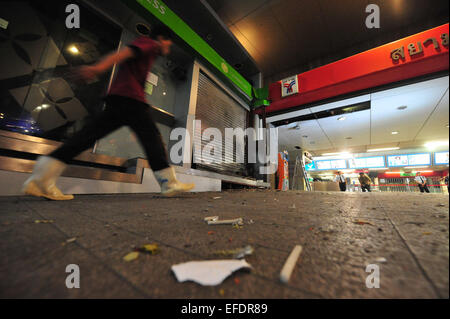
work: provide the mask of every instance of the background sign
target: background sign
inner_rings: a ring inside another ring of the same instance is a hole
[[[342,169],[346,169],[347,167],[346,160],[344,159],[339,159],[335,160],[332,160],[316,161],[315,164],[317,168],[317,170],[329,170]]]
[[[349,159],[349,168],[380,168],[385,167],[385,160],[384,156],[377,156],[375,157],[371,157],[357,158]]]
[[[436,165],[445,164],[449,164],[449,151],[445,151],[447,152],[437,152],[433,155],[435,155],[434,162]]]
[[[429,153],[424,153],[422,154],[413,154],[395,155],[391,155],[387,157],[388,161],[388,167],[410,166],[427,165],[431,165],[431,157]]]
[[[296,94],[299,92],[298,79],[297,75],[284,79],[282,80],[281,81],[282,97],[290,96],[291,95]]]

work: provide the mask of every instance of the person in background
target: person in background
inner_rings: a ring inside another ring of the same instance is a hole
[[[338,182],[339,184],[340,191],[345,192],[347,188],[346,178],[345,177],[341,171],[339,171],[338,174],[335,179],[335,182]]]
[[[442,177],[441,181],[444,181],[445,185],[446,184],[448,192],[450,195],[449,184],[449,175],[447,171],[447,175],[443,178]]]
[[[417,172],[415,179],[416,183],[417,182],[421,193],[424,193],[424,191],[428,193],[430,193],[430,192],[427,185],[427,178],[423,176],[422,177],[420,172]]]
[[[359,175],[359,180],[361,187],[362,191],[364,192],[369,191],[367,192],[371,192],[371,184],[372,182],[369,176],[363,172],[360,172]]]

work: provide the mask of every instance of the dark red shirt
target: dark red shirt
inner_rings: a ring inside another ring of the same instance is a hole
[[[140,37],[128,45],[135,53],[135,57],[126,61],[120,65],[117,75],[113,81],[108,93],[108,95],[116,95],[128,97],[142,102],[147,103],[144,90],[147,76],[150,71],[154,61],[160,53],[160,45],[153,39],[146,37]]]

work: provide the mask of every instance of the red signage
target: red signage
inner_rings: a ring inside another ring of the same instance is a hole
[[[280,111],[329,98],[420,76],[449,69],[449,46],[448,42],[449,32],[449,23],[441,26],[411,36],[338,61],[298,75],[299,93],[285,98],[281,98],[281,82],[272,83],[269,87],[269,98],[272,104],[265,109],[267,113]]]

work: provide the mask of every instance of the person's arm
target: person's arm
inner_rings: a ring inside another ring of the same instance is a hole
[[[130,47],[126,47],[117,52],[113,53],[105,57],[95,64],[94,65],[84,66],[80,68],[78,72],[81,78],[87,81],[91,80],[104,73],[111,69],[115,64],[120,64],[131,58],[135,57],[135,53]]]

